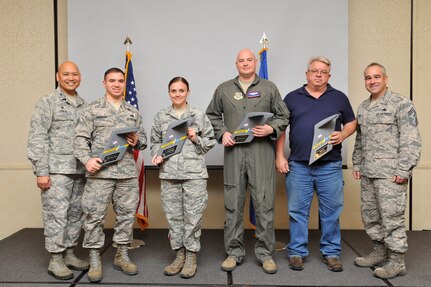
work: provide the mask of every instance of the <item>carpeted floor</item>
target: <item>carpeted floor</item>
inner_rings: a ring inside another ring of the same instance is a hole
[[[221,272],[220,265],[225,257],[223,243],[223,230],[203,230],[201,239],[202,249],[198,256],[198,270],[194,278],[184,280],[179,276],[164,276],[163,269],[174,259],[174,253],[170,248],[166,229],[150,229],[143,232],[136,230],[134,238],[144,240],[145,245],[137,249],[130,250],[130,256],[139,269],[139,273],[134,276],[127,276],[111,267],[116,249],[112,245],[112,230],[106,230],[106,244],[102,251],[103,271],[103,279],[98,285],[105,286],[251,286],[431,286],[431,231],[419,231],[409,232],[409,251],[406,256],[407,275],[389,280],[382,280],[373,276],[371,268],[361,268],[354,266],[353,261],[356,256],[367,254],[371,249],[371,242],[363,230],[342,230],[342,258],[344,271],[335,273],[328,270],[322,261],[319,249],[320,231],[310,229],[309,238],[310,255],[306,258],[304,271],[292,271],[288,266],[286,251],[278,251],[273,255],[278,267],[278,272],[273,275],[265,274],[256,259],[253,250],[254,242],[253,231],[247,230],[244,236],[245,247],[247,252],[244,262],[233,272]],[[0,242],[0,286],[87,286],[91,285],[85,272],[74,271],[74,279],[63,281],[56,280],[47,273],[49,258],[44,248],[43,229],[23,229]],[[282,244],[289,241],[288,230],[276,230],[277,241]],[[84,258],[88,257],[87,251],[78,246],[76,253]]]

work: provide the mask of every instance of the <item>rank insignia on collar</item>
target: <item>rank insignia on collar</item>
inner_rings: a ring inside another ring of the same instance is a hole
[[[243,99],[243,94],[240,92],[236,92],[234,95],[234,99],[236,100],[240,100]]]

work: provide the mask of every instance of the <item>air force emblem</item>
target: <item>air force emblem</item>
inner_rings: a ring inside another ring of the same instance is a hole
[[[240,100],[243,99],[243,94],[240,92],[236,92],[234,95],[234,99],[236,100]]]

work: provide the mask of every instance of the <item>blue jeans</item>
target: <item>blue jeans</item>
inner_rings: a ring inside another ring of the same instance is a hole
[[[304,257],[308,255],[308,225],[311,202],[315,190],[317,195],[319,204],[319,214],[322,231],[320,243],[320,250],[323,256],[327,257],[339,257],[341,252],[341,239],[339,221],[339,217],[343,208],[343,188],[342,165],[341,161],[331,162],[319,162],[309,166],[307,162],[289,161],[289,168],[290,170],[286,177],[286,188],[288,199],[288,208],[290,219],[290,241],[288,245],[288,257],[299,256]]]

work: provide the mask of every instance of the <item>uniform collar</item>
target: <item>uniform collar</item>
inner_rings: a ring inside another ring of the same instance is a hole
[[[381,105],[386,105],[390,98],[390,95],[393,93],[388,89],[387,89],[384,95],[379,99],[378,98],[378,102],[374,105],[372,106],[375,107]],[[371,102],[372,96],[370,95],[367,102],[365,107],[368,108],[370,106]]]
[[[251,86],[255,85],[260,81],[260,77],[256,74],[255,73],[255,77],[252,83],[251,82]],[[234,78],[234,82],[240,87],[241,87],[239,79],[239,76],[237,76]]]
[[[299,93],[301,94],[312,97],[306,89],[307,84],[305,84],[300,88]],[[322,96],[330,92],[336,90],[328,83],[327,82],[327,87],[325,91],[323,92],[321,96]]]
[[[106,97],[107,96],[103,96],[102,100],[101,104],[102,102],[102,107],[105,107],[112,106],[108,101]],[[128,106],[127,106],[125,101],[123,99],[121,102],[120,108],[125,107],[123,108],[128,108]]]
[[[65,94],[61,88],[59,87],[57,87],[56,92],[61,99],[69,103],[70,104],[72,104],[67,101],[67,98]],[[83,104],[84,102],[84,100],[80,97],[78,92],[76,92],[76,105],[79,106]]]
[[[186,108],[182,116],[180,117],[185,118],[190,116],[194,117],[194,113],[191,109],[191,107],[187,102]],[[179,118],[177,116],[174,108],[172,104],[168,109],[168,114],[175,118]]]

